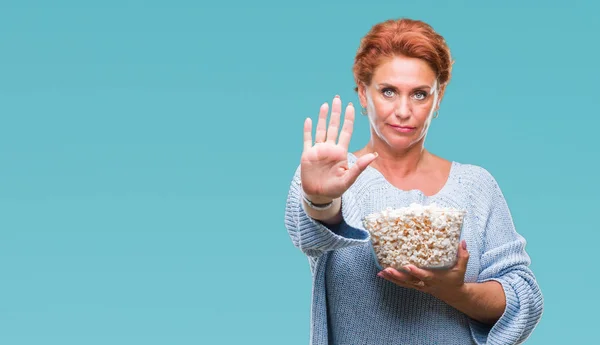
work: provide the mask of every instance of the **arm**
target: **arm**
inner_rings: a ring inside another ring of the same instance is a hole
[[[483,324],[492,325],[500,319],[506,307],[506,301],[502,285],[496,281],[488,281],[483,283],[465,283],[461,288],[459,292],[451,298],[443,299],[443,301],[460,311],[464,313],[471,318]]]
[[[430,294],[465,314],[472,319],[482,324],[492,325],[499,320],[505,310],[506,302],[502,286],[497,281],[490,281],[479,283],[465,283],[464,278],[469,256],[464,239],[458,249],[457,263],[448,270],[429,270],[406,264],[402,272],[388,268],[382,271],[380,276],[404,287],[417,289]]]
[[[298,167],[291,183],[286,203],[285,218],[285,225],[294,245],[307,255],[311,257],[318,257],[324,252],[359,244],[367,243],[370,239],[369,232],[359,227],[360,221],[360,210],[352,194],[348,191],[344,193],[339,201],[339,211],[332,218],[339,217],[341,221],[336,224],[326,224],[322,221],[312,218],[306,211],[302,197],[302,189],[300,179],[300,168]],[[331,209],[317,212],[325,212],[321,215],[326,220],[335,223],[327,212]],[[316,212],[311,215],[319,216]]]
[[[531,260],[525,250],[526,240],[516,232],[510,211],[503,195],[496,181],[487,171],[483,170],[484,180],[482,184],[483,190],[487,192],[485,198],[489,205],[486,210],[487,215],[480,219],[486,219],[482,232],[483,243],[482,254],[480,262],[481,267],[478,279],[479,286],[486,284],[498,284],[502,289],[505,302],[505,307],[499,319],[493,324],[488,324],[475,320],[471,320],[471,330],[474,338],[478,344],[520,344],[528,338],[540,320],[543,310],[543,297],[534,275],[529,267]],[[501,296],[496,288],[479,288],[474,289],[475,294],[470,299],[477,299],[478,294],[481,307],[487,304],[484,300],[491,301],[496,296]],[[477,286],[472,284],[468,287]]]
[[[318,220],[325,224],[327,227],[335,226],[341,223],[343,219],[341,209],[341,198],[332,199],[328,199],[311,196],[306,196],[312,203],[319,204],[326,204],[330,202],[333,204],[330,208],[323,210],[317,210],[313,208],[302,198],[302,204],[303,208],[307,215],[313,219]]]

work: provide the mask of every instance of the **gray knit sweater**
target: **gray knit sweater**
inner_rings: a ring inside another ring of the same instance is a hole
[[[535,278],[529,267],[530,259],[525,250],[526,240],[516,232],[508,206],[496,181],[488,171],[478,166],[453,162],[448,181],[436,195],[427,197],[419,190],[401,190],[393,186],[376,169],[368,167],[342,196],[342,225],[329,227],[307,216],[304,210],[301,197],[300,167],[298,166],[290,187],[285,210],[285,225],[294,245],[307,255],[313,279],[310,343],[314,345],[330,344],[345,345],[441,344],[446,345],[484,344],[505,345],[522,343],[531,333],[541,318],[543,307],[543,298]],[[461,238],[466,240],[470,256],[465,277],[465,282],[483,282],[496,279],[503,286],[507,306],[501,318],[492,326],[481,324],[431,295],[412,289],[403,288],[376,276],[378,272],[372,252],[369,234],[362,225],[362,218],[370,213],[380,211],[388,207],[402,207],[414,202],[467,209]],[[348,152],[348,162],[351,167],[358,158]]]

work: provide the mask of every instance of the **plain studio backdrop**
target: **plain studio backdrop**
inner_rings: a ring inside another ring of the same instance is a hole
[[[358,105],[351,68],[359,40],[376,22],[404,16],[428,22],[447,39],[456,63],[438,118],[434,120],[425,144],[430,151],[447,159],[483,166],[496,177],[507,199],[517,230],[528,240],[527,249],[545,299],[545,314],[527,344],[583,344],[596,339],[599,228],[594,220],[598,213],[599,50],[596,43],[600,25],[592,1],[544,1],[537,4],[508,1],[486,5],[473,1],[298,2],[230,1],[218,5],[193,1],[115,1],[90,2],[64,1],[1,1],[0,14],[0,344],[308,344],[311,288],[308,261],[292,244],[284,226],[284,210],[288,187],[301,155],[303,120],[310,115],[316,123],[319,106],[339,93],[344,105],[351,101]],[[350,151],[363,147],[369,138],[367,120],[358,114]]]

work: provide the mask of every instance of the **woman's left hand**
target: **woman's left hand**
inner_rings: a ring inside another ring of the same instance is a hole
[[[378,273],[378,276],[403,287],[415,289],[424,292],[428,293],[444,301],[451,301],[454,299],[459,298],[464,291],[465,286],[464,279],[466,269],[469,257],[469,253],[466,248],[466,242],[463,240],[459,246],[457,262],[454,266],[446,270],[436,269],[432,270],[422,269],[412,265],[407,265],[403,267],[406,272],[389,267]]]

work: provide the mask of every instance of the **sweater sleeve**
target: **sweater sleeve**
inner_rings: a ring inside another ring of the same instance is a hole
[[[506,298],[506,307],[504,313],[494,325],[486,325],[470,319],[471,332],[477,344],[500,345],[520,344],[528,338],[540,320],[543,312],[543,297],[534,275],[529,267],[531,260],[525,250],[526,240],[516,232],[512,218],[505,199],[496,181],[489,172],[483,170],[484,180],[482,186],[485,196],[481,203],[489,205],[485,207],[487,215],[484,221],[483,238],[483,247],[478,282],[494,280],[501,284]]]
[[[333,226],[327,226],[323,223],[308,216],[304,209],[302,197],[302,191],[299,165],[292,180],[287,199],[285,213],[285,225],[294,246],[298,248],[309,257],[316,258],[325,252],[360,244],[366,243],[370,241],[370,236],[360,223],[360,210],[351,192],[347,190],[342,196],[342,212],[343,220],[340,224]]]

